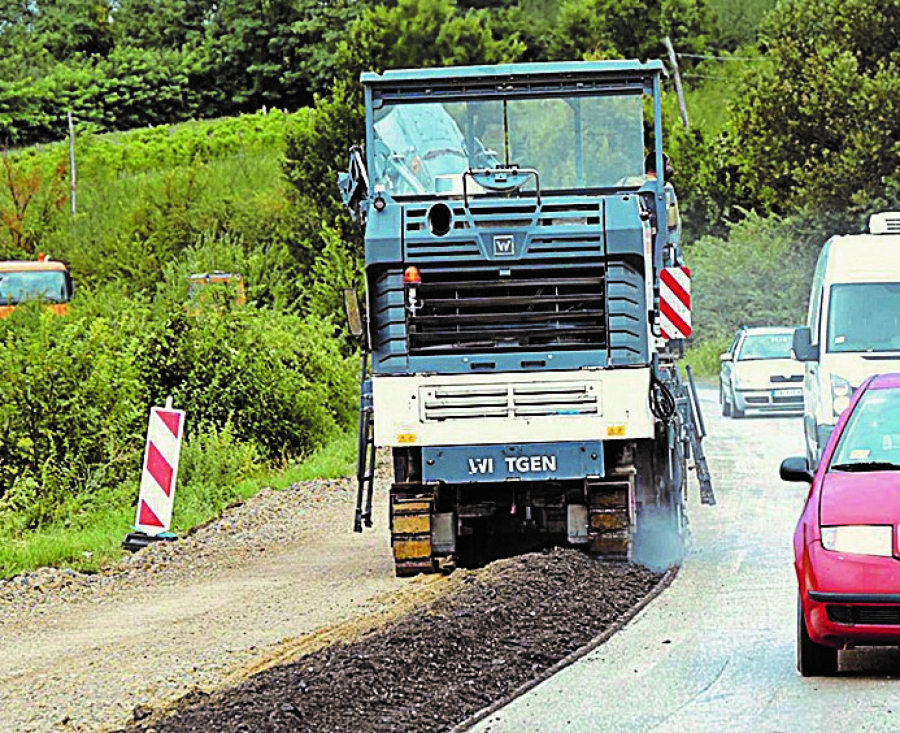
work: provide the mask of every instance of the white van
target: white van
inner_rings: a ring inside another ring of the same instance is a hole
[[[805,363],[804,388],[804,424],[808,460],[815,466],[842,410],[848,407],[850,396],[865,378],[873,374],[900,371],[900,212],[888,212],[871,216],[868,233],[833,237],[822,247],[815,271],[810,298],[808,326],[795,330],[793,345],[794,357]]]

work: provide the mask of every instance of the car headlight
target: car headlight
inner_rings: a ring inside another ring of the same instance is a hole
[[[843,526],[821,526],[822,545],[827,550],[864,555],[891,557],[893,553],[893,526],[849,525]]]
[[[853,388],[848,380],[840,376],[832,374],[830,375],[833,411],[836,418],[838,417],[849,407],[850,399],[853,393]]]

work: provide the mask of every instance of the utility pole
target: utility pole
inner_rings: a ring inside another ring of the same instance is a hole
[[[67,113],[69,132],[70,144],[69,156],[70,160],[70,188],[71,212],[74,220],[76,216],[76,171],[75,148],[75,134],[72,114],[69,110]]]
[[[674,71],[674,77],[676,92],[683,123],[685,129],[689,128],[689,122],[683,91],[676,53],[669,37],[665,36],[664,42],[668,52],[669,59]]]

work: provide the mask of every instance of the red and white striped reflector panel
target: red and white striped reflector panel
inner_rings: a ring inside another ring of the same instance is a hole
[[[135,528],[149,535],[158,535],[170,528],[185,415],[185,411],[153,407],[150,414]]]
[[[660,322],[662,335],[666,340],[688,338],[692,334],[691,311],[691,273],[688,267],[672,267],[663,269],[660,274]]]

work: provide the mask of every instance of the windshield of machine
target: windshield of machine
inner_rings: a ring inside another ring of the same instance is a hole
[[[900,470],[900,390],[894,389],[868,390],[861,398],[842,434],[831,464],[832,470],[851,471],[876,470]]]
[[[900,351],[900,283],[860,283],[835,285],[831,287],[828,333],[828,352],[867,352]]]
[[[462,194],[464,171],[513,165],[537,170],[542,190],[562,190],[637,187],[644,181],[643,105],[640,94],[612,96],[574,96],[553,98],[387,104],[375,111],[374,187],[378,191],[386,191],[398,196]],[[535,189],[532,178],[523,189]]]
[[[69,292],[64,271],[55,271],[26,270],[28,271],[0,272],[0,305],[13,305],[28,300],[43,299],[51,302],[60,303],[69,301]]]
[[[744,339],[737,356],[739,361],[774,359],[790,359],[793,334],[792,332],[751,335],[747,335]]]

